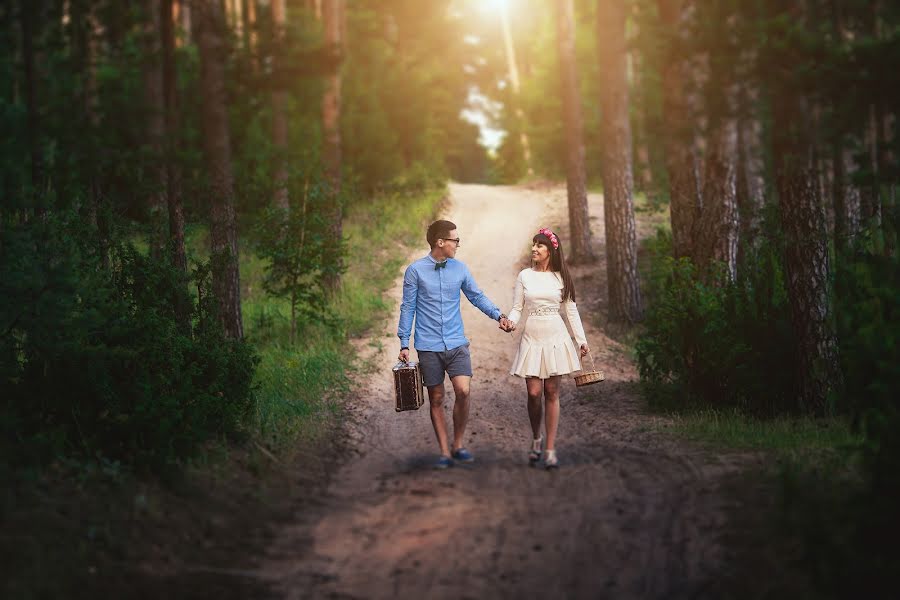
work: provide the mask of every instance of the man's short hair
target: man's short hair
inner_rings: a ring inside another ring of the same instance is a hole
[[[438,239],[447,239],[449,233],[458,228],[455,224],[446,220],[439,220],[434,222],[428,227],[426,237],[431,248],[434,248]]]

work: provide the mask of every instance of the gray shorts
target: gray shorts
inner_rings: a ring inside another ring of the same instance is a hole
[[[452,378],[459,375],[472,376],[472,371],[469,345],[468,343],[453,349],[445,351],[416,351],[425,387],[437,386],[443,383],[445,372]]]

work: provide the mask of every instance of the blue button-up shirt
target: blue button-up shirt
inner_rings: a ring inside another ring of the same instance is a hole
[[[471,303],[492,319],[498,320],[502,312],[487,297],[477,285],[465,264],[455,259],[448,259],[445,268],[435,269],[436,262],[429,254],[411,264],[404,273],[403,292],[398,330],[401,347],[408,347],[413,322],[415,316],[415,349],[421,351],[444,351],[453,349],[468,343],[464,330],[460,308],[461,290]]]

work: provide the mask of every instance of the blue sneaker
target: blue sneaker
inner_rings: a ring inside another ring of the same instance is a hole
[[[458,450],[452,452],[452,458],[457,461],[466,463],[470,463],[474,462],[474,457],[467,449],[463,448],[459,448]]]
[[[454,465],[453,460],[449,457],[441,455],[438,459],[433,465],[435,469],[439,469],[441,470],[446,469]]]

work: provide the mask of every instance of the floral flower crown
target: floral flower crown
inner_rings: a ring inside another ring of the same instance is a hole
[[[559,248],[559,241],[556,235],[548,228],[544,227],[539,229],[538,233],[543,235],[547,237],[551,242],[555,250]]]

